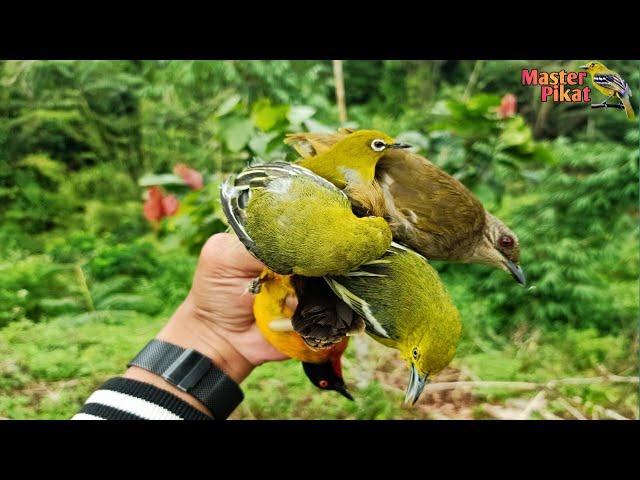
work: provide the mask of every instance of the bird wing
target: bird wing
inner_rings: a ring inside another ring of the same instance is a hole
[[[270,163],[255,165],[246,168],[236,177],[235,186],[241,188],[245,187],[256,188],[268,188],[271,182],[282,177],[288,177],[303,176],[328,189],[334,192],[338,192],[346,198],[347,195],[330,182],[309,170],[303,167],[288,162],[280,161],[275,161]]]
[[[378,163],[376,170],[376,178],[384,192],[390,221],[395,238],[405,243],[431,260],[452,260],[463,252],[482,235],[485,222],[485,213],[483,205],[463,184],[418,154],[403,150],[393,150],[386,153]]]
[[[241,242],[255,257],[259,259],[260,251],[244,227],[246,221],[245,208],[249,201],[251,194],[249,187],[237,187],[231,185],[231,176],[220,185],[220,197],[223,212],[229,224]]]
[[[302,176],[312,180],[327,189],[337,193],[347,199],[347,195],[330,182],[303,167],[282,161],[276,161],[271,163],[261,164],[255,164],[247,167],[237,175],[232,186],[230,177],[220,185],[220,195],[223,212],[233,230],[240,240],[251,253],[259,259],[261,252],[245,229],[246,219],[245,210],[249,203],[253,189],[268,188],[272,182],[278,179]]]
[[[390,268],[392,262],[388,259],[390,255],[395,255],[410,250],[405,246],[393,241],[390,247],[382,258],[368,262],[360,266],[358,270],[349,273],[339,277],[323,277],[326,282],[336,295],[343,301],[364,320],[369,331],[380,337],[384,338],[391,339],[392,335],[391,336],[388,325],[386,330],[383,324],[385,324],[384,319],[378,319],[375,315],[371,306],[368,302],[353,292],[349,287],[349,282],[356,277],[372,277],[383,278],[391,275]]]
[[[626,81],[616,73],[600,73],[593,75],[593,82],[605,88],[612,90],[617,93],[624,96],[627,92],[631,95],[630,89]]]
[[[304,158],[309,158],[326,152],[337,143],[348,136],[354,130],[342,129],[337,133],[304,133],[288,134],[283,143],[293,146],[300,155]]]
[[[391,338],[380,322],[375,316],[372,311],[369,304],[364,300],[356,295],[351,291],[336,277],[323,277],[329,286],[342,301],[346,304],[363,319],[368,329],[372,330],[375,334],[384,338]]]
[[[431,259],[454,260],[460,258],[481,235],[485,222],[485,208],[463,184],[418,154],[404,150],[388,150],[378,163],[376,170],[376,178],[384,193],[384,201],[380,204],[389,212],[385,216],[392,228],[396,239],[402,241]],[[342,129],[337,133],[299,133],[289,135],[284,142],[293,146],[305,158],[323,153],[351,133],[352,129]],[[352,195],[348,188],[347,193],[356,207],[360,204]],[[378,209],[364,208],[375,215],[379,215]]]
[[[343,341],[345,336],[362,332],[365,326],[363,320],[354,313],[345,302],[336,296],[322,279],[318,278],[296,276],[291,277],[298,301],[298,306],[291,320],[294,330],[299,333],[308,346],[312,348],[327,348]]]

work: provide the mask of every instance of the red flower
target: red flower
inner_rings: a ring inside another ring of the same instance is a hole
[[[179,202],[174,195],[165,195],[161,188],[157,186],[148,187],[148,197],[144,204],[144,215],[152,223],[156,224],[163,218],[175,214],[179,206]]]
[[[517,102],[516,97],[512,94],[507,94],[502,97],[501,104],[497,109],[498,118],[503,119],[514,116],[516,112],[517,106]]]
[[[195,190],[200,190],[203,186],[203,178],[201,174],[196,170],[189,168],[186,164],[181,163],[174,166],[174,173],[182,178],[186,184]]]
[[[179,207],[179,202],[175,196],[176,195],[169,195],[162,198],[162,202],[163,212],[165,216],[171,216],[176,213]]]

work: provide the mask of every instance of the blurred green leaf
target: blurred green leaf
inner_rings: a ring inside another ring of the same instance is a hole
[[[252,120],[244,119],[233,122],[224,134],[227,147],[231,152],[239,152],[247,145],[251,137],[254,128]]]
[[[289,105],[273,106],[270,99],[259,99],[252,107],[251,117],[257,127],[266,132],[267,132],[286,122],[289,109]]]
[[[138,181],[138,185],[142,187],[156,186],[179,185],[184,185],[184,182],[182,178],[176,175],[172,174],[148,174],[140,177]]]
[[[236,94],[230,97],[221,104],[217,109],[214,115],[219,118],[224,116],[233,111],[238,104],[242,98],[240,95]]]
[[[288,121],[292,124],[296,125],[300,124],[309,119],[316,113],[316,109],[312,107],[308,106],[300,105],[292,105],[289,110],[287,114]]]

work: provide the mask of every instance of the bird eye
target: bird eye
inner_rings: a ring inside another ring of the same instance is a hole
[[[417,359],[418,357],[419,351],[418,353],[418,349],[417,347],[413,349],[412,354],[414,359]]]
[[[506,235],[501,237],[499,241],[499,245],[503,248],[511,248],[513,245],[514,241],[512,237],[510,236]]]
[[[319,382],[319,386],[322,388],[327,388],[328,386],[328,381],[326,380],[320,380]]]
[[[384,150],[386,146],[386,144],[383,140],[379,139],[372,140],[371,147],[374,151],[379,152]]]

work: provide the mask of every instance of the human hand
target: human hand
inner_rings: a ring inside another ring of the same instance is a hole
[[[248,252],[234,234],[220,233],[211,237],[203,247],[195,273],[191,290],[183,303],[166,326],[157,337],[185,347],[191,347],[210,357],[213,361],[238,383],[244,379],[254,367],[268,361],[281,360],[288,358],[267,342],[256,326],[253,314],[253,295],[248,292],[249,283],[262,272],[265,266]]]
[[[264,265],[252,256],[233,234],[221,233],[211,237],[202,249],[190,291],[185,300],[156,337],[184,348],[191,348],[205,355],[239,385],[256,366],[268,361],[281,360],[288,358],[268,343],[257,327],[253,315],[253,296],[248,290],[249,283],[262,272]],[[210,411],[194,397],[178,389],[159,376],[138,367],[130,367],[123,377],[148,383],[172,393],[206,414],[211,415]],[[297,299],[288,299],[287,303],[295,306]]]

